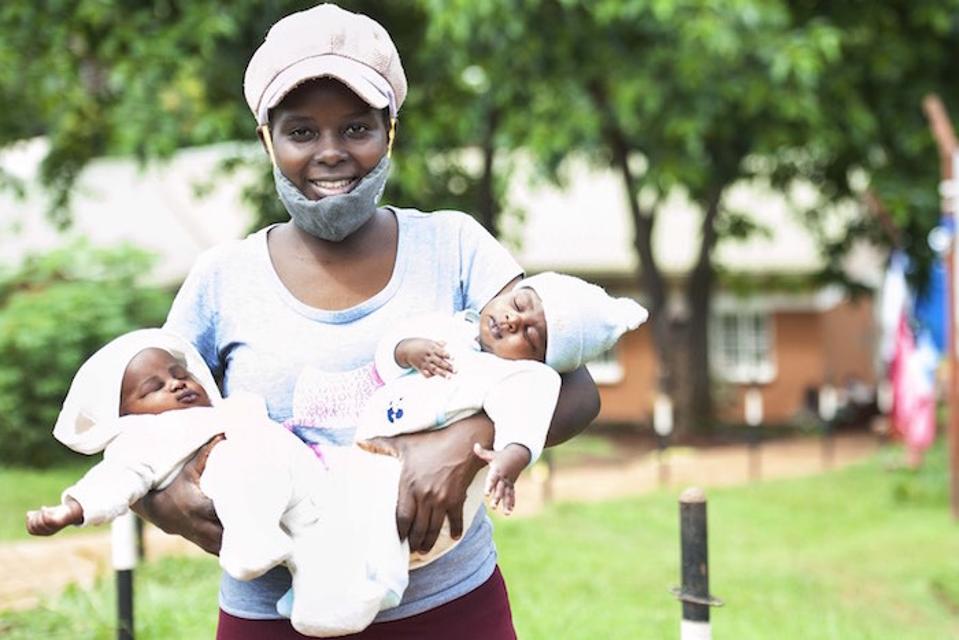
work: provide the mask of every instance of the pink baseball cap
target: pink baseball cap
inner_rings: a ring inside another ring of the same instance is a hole
[[[264,42],[254,53],[247,67],[244,82],[245,99],[260,125],[268,123],[268,113],[295,87],[310,79],[328,77],[341,81],[362,99],[376,109],[389,108],[391,117],[395,117],[406,96],[407,82],[396,47],[386,30],[379,23],[364,15],[350,12],[332,4],[323,4],[310,9],[288,15],[274,24],[267,34]]]

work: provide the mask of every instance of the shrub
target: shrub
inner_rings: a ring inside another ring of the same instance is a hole
[[[142,276],[148,273],[154,258],[144,251],[127,246],[97,250],[82,241],[44,255],[28,257],[20,268],[0,274],[0,440],[0,462],[28,466],[46,466],[76,455],[52,439],[51,430],[74,374],[84,360],[106,342],[120,334],[137,328],[162,324],[171,300],[171,293],[157,287],[139,285]]]

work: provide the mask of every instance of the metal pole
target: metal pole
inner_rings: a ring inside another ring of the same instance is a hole
[[[670,471],[668,460],[665,454],[668,447],[669,435],[657,435],[657,451],[658,473],[658,485],[661,489],[669,483]]]
[[[947,390],[949,458],[950,475],[949,479],[951,512],[954,519],[959,519],[959,354],[957,350],[959,343],[956,338],[957,305],[959,301],[955,288],[959,282],[955,270],[959,265],[956,259],[956,241],[955,236],[946,255],[948,278],[948,358],[950,378]],[[939,152],[941,181],[940,191],[942,218],[952,219],[957,213],[956,179],[959,175],[959,145],[948,114],[940,98],[934,94],[928,94],[923,101],[923,107]]]
[[[754,481],[760,479],[761,471],[760,438],[759,429],[763,420],[763,400],[761,390],[753,384],[745,393],[744,402],[744,416],[746,424],[750,427],[749,432],[749,478]]]
[[[838,408],[837,390],[829,383],[819,389],[818,404],[819,415],[822,421],[823,436],[822,438],[821,457],[823,468],[828,469],[833,466],[834,450],[833,427]]]
[[[671,398],[665,393],[659,392],[654,401],[653,424],[657,439],[658,482],[660,487],[665,486],[669,481],[670,472],[668,460],[666,453],[670,436],[673,430],[673,407]]]
[[[711,640],[710,613],[710,606],[722,606],[722,602],[709,594],[706,498],[701,488],[688,488],[680,495],[681,574],[682,586],[672,591],[682,603],[682,618],[680,630],[680,640]]]
[[[117,640],[133,640],[134,634],[133,572],[137,559],[137,546],[136,519],[132,512],[128,512],[113,521],[111,528],[111,540],[112,562],[116,577],[117,599]]]
[[[543,504],[549,504],[553,498],[553,477],[555,469],[553,455],[551,449],[545,449],[542,454],[539,461],[534,465],[531,471],[532,477],[538,486],[540,491],[540,497]]]

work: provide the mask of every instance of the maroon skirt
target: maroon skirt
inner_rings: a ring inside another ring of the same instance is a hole
[[[438,607],[407,618],[373,624],[362,632],[340,637],[345,639],[362,640],[447,640],[452,637],[458,640],[515,640],[516,636],[513,624],[506,586],[498,566],[487,581],[471,592]],[[295,631],[287,620],[249,620],[236,617],[220,610],[216,639],[221,640],[289,640],[309,638]]]

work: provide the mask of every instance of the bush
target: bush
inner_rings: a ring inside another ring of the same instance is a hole
[[[170,292],[154,287],[137,285],[140,278],[149,271],[155,258],[141,250],[126,246],[110,249],[96,249],[80,242],[44,255],[29,257],[19,269],[0,274],[0,440],[0,463],[44,467],[76,456],[52,438],[51,430],[74,374],[84,360],[106,342],[122,333],[138,328],[162,324],[172,298]]]

